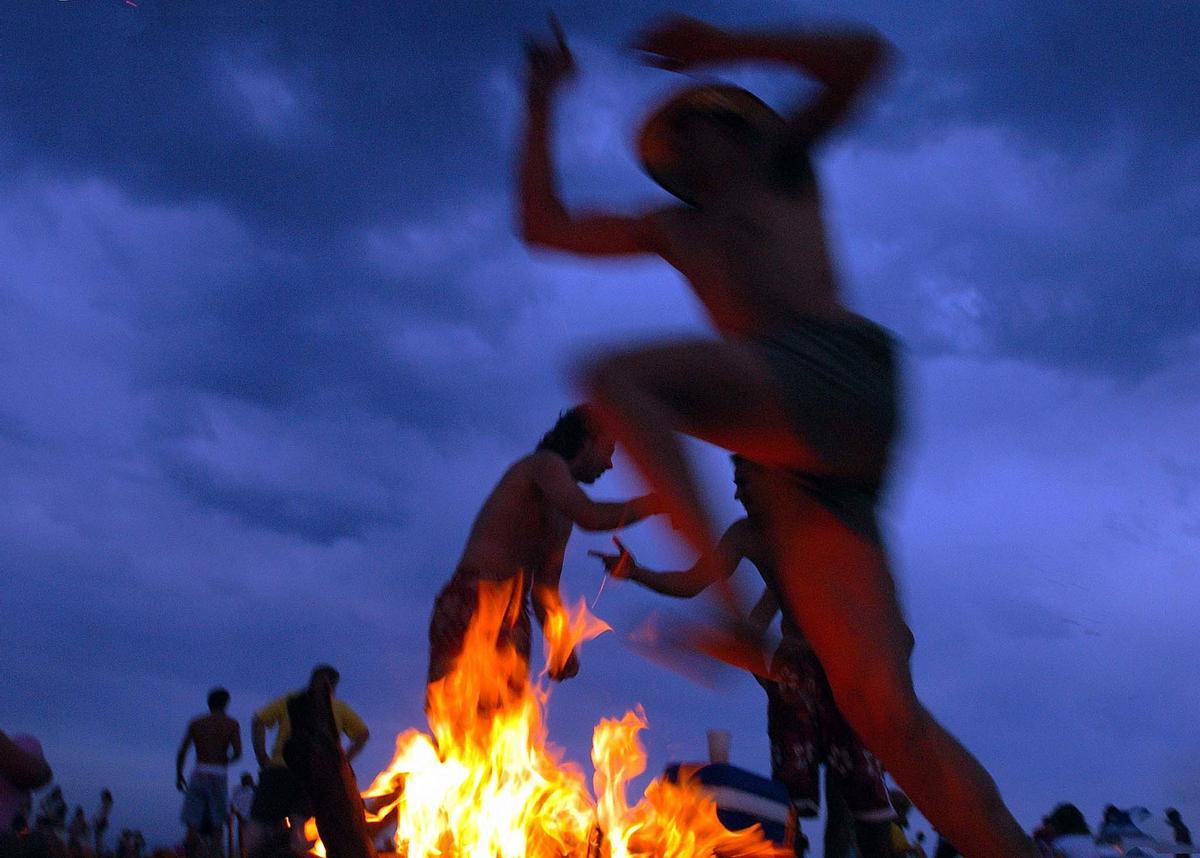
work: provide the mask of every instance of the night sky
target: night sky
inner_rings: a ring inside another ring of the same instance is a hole
[[[708,330],[700,308],[678,276],[657,259],[595,262],[527,251],[514,234],[512,162],[522,103],[522,32],[544,28],[545,3],[404,2],[20,0],[0,15],[0,729],[38,735],[69,802],[94,810],[101,786],[115,791],[114,828],[143,827],[153,843],[180,836],[173,753],[211,685],[227,685],[249,749],[249,713],[302,682],[318,660],[342,668],[341,695],[365,716],[374,736],[356,767],[364,782],[390,759],[394,735],[420,723],[429,606],[456,562],[476,507],[509,462],[527,452],[574,396],[566,369],[596,346]],[[1200,611],[1200,86],[1200,4],[1188,0],[821,3],[727,0],[669,7],[729,26],[806,26],[845,19],[873,24],[897,45],[903,62],[817,161],[848,302],[905,340],[908,420],[887,512],[897,575],[917,642],[913,667],[921,695],[989,768],[1024,826],[1069,799],[1094,823],[1104,803],[1178,806],[1193,829],[1200,820]],[[734,762],[766,772],[765,696],[750,678],[729,675],[707,690],[637,657],[625,641],[649,609],[677,606],[629,584],[607,586],[594,610],[617,630],[583,648],[581,676],[553,693],[551,738],[584,763],[594,721],[643,703],[652,765],[702,756],[706,726],[734,731]],[[683,79],[641,66],[621,46],[664,5],[626,0],[598,3],[556,2],[582,71],[561,97],[556,148],[567,202],[632,211],[667,199],[638,169],[629,141],[648,105]],[[806,96],[806,82],[779,69],[719,69],[782,108]],[[627,541],[647,566],[689,563],[670,530],[652,522],[629,531]],[[602,570],[584,555],[607,537],[577,534],[562,578],[565,594],[595,596]],[[737,514],[725,455],[697,446],[712,495],[727,521]],[[642,490],[625,460],[591,490],[607,499]]]

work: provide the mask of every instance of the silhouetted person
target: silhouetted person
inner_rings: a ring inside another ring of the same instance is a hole
[[[532,452],[510,465],[484,502],[472,526],[464,551],[452,576],[435,600],[429,630],[430,652],[427,680],[431,685],[449,674],[463,647],[464,638],[480,604],[480,589],[490,587],[507,606],[493,633],[497,648],[511,647],[527,667],[530,657],[532,633],[529,604],[541,625],[552,611],[561,609],[559,584],[566,545],[575,525],[587,531],[610,531],[632,524],[661,510],[652,495],[621,502],[591,501],[579,484],[590,485],[611,468],[615,442],[595,421],[588,406],[577,406],[564,413]],[[576,676],[580,664],[574,651],[551,679],[560,680]]]
[[[285,749],[292,733],[290,706],[294,698],[308,697],[310,690],[321,688],[327,683],[330,695],[335,695],[341,674],[331,665],[318,665],[312,671],[307,688],[291,692],[272,701],[254,713],[251,723],[252,745],[261,769],[251,808],[251,823],[246,827],[244,842],[247,855],[256,856],[284,820],[289,820],[292,849],[300,854],[308,850],[303,824],[312,814],[312,801],[301,779],[289,769],[285,760]],[[344,749],[346,760],[351,763],[369,740],[369,731],[363,719],[347,704],[334,696],[332,700],[332,710],[339,743],[344,735],[351,743]],[[277,728],[270,755],[266,751],[266,732],[268,728]]]
[[[32,736],[25,734],[8,735],[0,730],[0,835],[14,830],[14,825],[19,819],[25,828],[32,820],[32,791],[43,786],[52,779],[52,771],[45,759],[40,743]]]
[[[1167,822],[1173,829],[1176,843],[1191,846],[1193,843],[1189,828],[1183,823],[1179,810],[1172,808],[1168,808],[1165,813]],[[1187,858],[1185,853],[1176,854],[1176,858]]]
[[[113,803],[113,797],[111,791],[105,787],[100,794],[100,803],[94,816],[91,825],[93,833],[95,851],[98,856],[104,853],[104,837],[109,825],[109,819]]]
[[[116,854],[117,858],[142,858],[145,847],[145,840],[140,830],[123,829],[118,841]]]
[[[935,853],[935,858],[961,858],[961,855],[949,840],[939,834],[938,837],[937,847]]]
[[[820,663],[798,628],[786,615],[782,624],[782,639],[771,662],[771,679],[758,678],[768,696],[768,727],[772,756],[772,778],[787,787],[792,810],[797,817],[814,818],[820,810],[820,766],[825,765],[828,780],[839,793],[853,819],[854,839],[863,858],[891,858],[890,823],[897,815],[890,802],[882,768],[876,757],[864,748],[839,711]],[[588,552],[602,560],[609,575],[632,580],[656,592],[679,598],[693,598],[715,583],[728,580],[743,559],[751,562],[767,582],[776,578],[778,563],[765,532],[764,518],[780,474],[735,455],[734,460],[735,498],[741,502],[748,514],[728,527],[714,551],[704,554],[688,571],[659,572],[642,566],[618,540],[619,554]],[[751,611],[750,623],[763,633],[780,608],[769,588]],[[827,855],[837,846],[836,831],[833,839],[826,835]]]
[[[1135,830],[1129,814],[1112,804],[1107,804],[1104,809],[1102,817],[1096,836],[1098,843],[1119,843],[1123,837],[1127,836]]]
[[[926,836],[924,832],[918,832],[914,848],[914,858],[927,858],[927,853],[925,847]]]
[[[33,830],[32,792],[50,782],[52,771],[44,756],[42,748],[37,739],[27,734],[7,734],[0,730],[0,856],[66,856],[65,845],[49,830]]]
[[[241,725],[226,713],[231,694],[223,688],[215,688],[207,696],[208,714],[194,719],[189,723],[176,756],[176,786],[184,795],[181,819],[187,828],[186,845],[191,855],[202,849],[202,841],[207,841],[209,848],[220,852],[221,835],[228,812],[228,766],[242,757]],[[195,748],[195,762],[189,778],[185,779],[183,772],[189,748]]]
[[[40,800],[36,821],[36,828],[55,837],[65,845],[65,833],[68,809],[60,786],[54,785],[46,795]]]
[[[888,332],[844,307],[827,242],[811,154],[846,115],[883,64],[888,47],[873,31],[759,34],[726,31],[686,18],[672,18],[644,35],[638,45],[650,63],[680,71],[715,62],[758,60],[787,64],[817,80],[820,92],[802,108],[784,117],[737,86],[702,85],[683,90],[652,115],[639,136],[640,155],[650,175],[682,202],[634,217],[569,213],[558,196],[549,154],[550,100],[575,65],[560,33],[558,46],[529,45],[528,120],[520,180],[522,236],[532,245],[590,256],[657,254],[684,274],[723,338],[659,344],[611,355],[583,370],[582,377],[603,418],[665,500],[680,532],[701,553],[713,550],[717,533],[676,433],[684,433],[794,474],[787,491],[773,501],[769,529],[781,567],[773,586],[785,611],[814,646],[847,720],[934,822],[972,858],[1037,854],[984,770],[927,712],[913,690],[909,661],[913,641],[899,606],[875,516],[898,420],[896,345]]]
[[[1068,803],[1057,805],[1044,822],[1053,834],[1053,838],[1050,843],[1052,854],[1057,858],[1105,858],[1122,854],[1114,847],[1097,843],[1093,837],[1082,813],[1075,805]]]
[[[242,772],[239,785],[233,790],[230,805],[237,824],[237,842],[239,855],[245,855],[244,839],[246,826],[250,823],[251,812],[255,791],[255,786],[252,774],[248,772]]]
[[[891,789],[888,794],[892,805],[896,811],[896,817],[890,824],[891,850],[893,855],[899,858],[911,858],[913,850],[913,845],[908,838],[909,821],[908,816],[912,808],[911,800],[900,790]]]
[[[71,818],[68,828],[68,849],[72,855],[92,855],[91,829],[82,806],[77,805]]]

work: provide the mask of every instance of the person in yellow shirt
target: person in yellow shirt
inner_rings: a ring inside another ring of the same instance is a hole
[[[289,702],[326,682],[334,694],[341,675],[333,666],[323,664],[313,668],[308,687],[279,697],[254,713],[251,723],[252,745],[261,768],[259,782],[251,808],[251,822],[246,831],[246,854],[252,858],[264,845],[269,835],[284,818],[290,820],[292,846],[300,855],[309,850],[303,834],[304,823],[312,814],[311,802],[302,784],[288,768],[284,758],[284,750],[292,732]],[[331,702],[338,735],[347,737],[351,743],[345,748],[346,760],[351,763],[367,742],[370,732],[361,717],[343,701],[335,697]],[[266,749],[266,735],[268,728],[275,728],[276,732],[270,755]]]

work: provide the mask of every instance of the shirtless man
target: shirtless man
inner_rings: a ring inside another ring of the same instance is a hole
[[[730,32],[687,18],[671,18],[643,35],[637,45],[651,64],[678,71],[718,62],[766,61],[788,65],[816,80],[820,90],[806,105],[783,117],[740,87],[697,85],[678,93],[650,117],[638,138],[641,160],[652,178],[682,202],[637,216],[570,213],[558,197],[549,151],[551,97],[575,67],[566,42],[529,44],[528,117],[520,175],[521,229],[530,245],[588,256],[658,254],[683,274],[706,308],[722,339],[657,344],[608,356],[580,373],[601,417],[661,495],[681,534],[701,553],[713,550],[717,532],[676,433],[684,433],[795,475],[773,499],[765,526],[779,564],[777,587],[784,612],[801,629],[825,667],[839,707],[866,745],[878,755],[926,815],[972,858],[1035,856],[1035,847],[1006,809],[988,773],[934,720],[915,695],[909,666],[912,638],[899,606],[875,516],[898,418],[895,344],[887,331],[844,308],[825,235],[812,152],[850,111],[858,96],[883,66],[889,48],[879,36],[866,30],[780,34]]]
[[[599,429],[588,406],[579,406],[564,413],[532,453],[512,464],[486,499],[474,523],[456,570],[436,600],[429,628],[430,652],[427,682],[431,685],[449,674],[461,650],[465,634],[478,609],[481,583],[490,582],[507,588],[508,609],[504,611],[496,635],[496,647],[511,646],[527,668],[531,647],[531,625],[527,605],[530,600],[540,625],[561,604],[558,589],[566,545],[574,526],[590,531],[609,531],[630,525],[662,510],[653,495],[622,502],[595,502],[587,496],[578,484],[590,485],[612,467],[613,439]],[[575,676],[580,668],[577,654],[572,652],[563,666],[550,677],[557,681]]]
[[[223,687],[210,691],[207,699],[209,714],[195,719],[189,723],[176,757],[176,786],[184,795],[182,820],[187,828],[186,843],[190,854],[194,854],[202,840],[208,840],[219,855],[222,831],[227,815],[227,766],[241,758],[242,748],[239,723],[225,713],[231,695]],[[189,747],[194,747],[196,759],[190,779],[185,780],[183,771]]]
[[[782,627],[783,638],[771,661],[771,678],[758,677],[768,696],[768,729],[772,753],[772,777],[787,787],[794,816],[814,818],[820,809],[820,765],[827,765],[827,778],[844,800],[854,818],[858,852],[866,858],[892,858],[890,822],[895,816],[879,761],[863,747],[836,707],[823,670],[798,628],[785,616]],[[602,561],[609,575],[631,580],[653,591],[678,598],[693,598],[715,583],[729,579],[744,558],[754,565],[769,587],[751,612],[750,623],[763,635],[779,610],[773,591],[777,568],[762,524],[779,475],[738,456],[734,457],[735,498],[741,502],[748,514],[728,527],[714,551],[702,556],[689,570],[676,572],[655,571],[642,566],[618,539],[619,553],[588,552]]]

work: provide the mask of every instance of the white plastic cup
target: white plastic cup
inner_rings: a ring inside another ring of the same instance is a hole
[[[724,730],[711,729],[706,731],[709,759],[710,763],[729,763],[732,737],[730,731]]]

